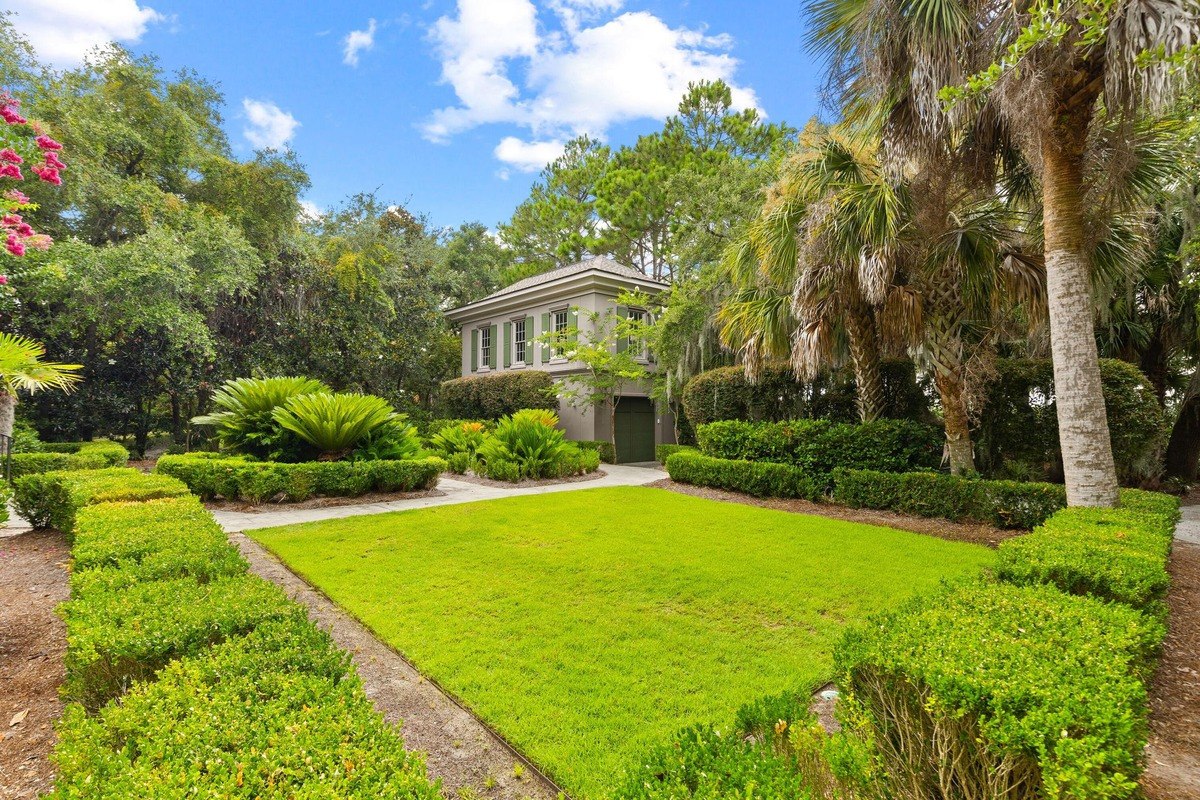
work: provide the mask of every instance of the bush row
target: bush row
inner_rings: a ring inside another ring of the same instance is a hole
[[[608,441],[588,440],[573,440],[573,443],[582,450],[598,452],[600,462],[612,464],[616,463],[616,458],[615,449],[612,443]]]
[[[70,537],[73,533],[76,515],[80,509],[93,504],[124,501],[141,501],[159,498],[184,496],[189,493],[186,485],[166,475],[153,475],[142,473],[134,469],[117,467],[97,470],[59,471],[28,475],[16,480],[14,503],[18,512],[35,528],[54,527]]]
[[[63,691],[68,703],[59,726],[54,758],[58,772],[52,798],[205,797],[256,798],[328,797],[436,800],[439,787],[428,780],[420,757],[407,754],[399,734],[373,709],[344,653],[276,586],[246,573],[245,564],[195,497],[183,497],[140,502],[102,503],[77,510],[71,599],[60,609],[67,626],[67,675]]]
[[[548,373],[534,370],[502,371],[494,374],[463,377],[441,383],[439,399],[446,416],[467,419],[479,419],[494,420],[520,410],[533,408],[551,410],[556,410],[559,404],[554,392],[554,381]]]
[[[215,457],[186,454],[159,458],[155,472],[178,479],[194,493],[205,499],[219,498],[236,499],[257,503],[276,499],[297,502],[316,496],[355,497],[372,491],[389,492],[424,490],[436,486],[437,476],[447,468],[444,460],[434,457],[407,460],[341,461],[289,463],[249,461],[240,457]]]
[[[936,467],[940,462],[943,444],[942,433],[933,426],[902,420],[881,420],[864,424],[833,423],[827,420],[796,420],[758,423],[729,420],[700,426],[697,431],[699,448],[704,454],[718,458],[781,463],[799,467],[815,479],[829,474],[838,467],[899,472]]]
[[[45,452],[21,453],[14,453],[11,458],[11,479],[14,480],[25,475],[62,470],[86,470],[125,466],[129,459],[129,453],[121,444],[105,441],[45,444]],[[57,447],[63,448],[50,450]]]
[[[897,473],[841,468],[834,470],[832,497],[836,502],[853,507],[896,511],[920,516],[986,523],[1003,528],[1028,530],[1043,522],[1066,504],[1065,487],[1057,484],[986,480],[953,476],[944,473],[924,472]]]
[[[684,452],[699,452],[696,448],[690,445],[672,444],[660,444],[655,447],[656,460],[661,464],[665,465],[668,458],[675,453]]]
[[[697,452],[682,451],[670,455],[665,462],[666,470],[672,479],[684,483],[741,492],[761,497],[802,498],[816,501],[821,495],[821,486],[799,467],[783,464],[714,458]]]

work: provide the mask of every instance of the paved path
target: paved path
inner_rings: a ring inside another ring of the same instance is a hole
[[[263,511],[240,512],[219,510],[212,512],[219,523],[230,532],[330,519],[456,504],[518,496],[544,494],[606,487],[643,485],[668,477],[656,464],[638,465],[614,465],[604,464],[601,470],[607,474],[597,479],[577,482],[515,488],[485,486],[465,481],[442,477],[437,486],[442,495],[387,502],[319,508],[297,509],[275,506]]]
[[[1181,508],[1181,519],[1175,531],[1176,540],[1200,545],[1200,505],[1186,505]]]

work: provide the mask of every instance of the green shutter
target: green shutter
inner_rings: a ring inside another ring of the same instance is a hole
[[[579,336],[579,313],[577,307],[572,307],[570,311],[570,315],[568,319],[568,323],[569,327],[573,328],[575,332],[571,336],[570,341],[574,342],[578,342]]]
[[[624,352],[628,347],[629,341],[628,337],[617,337],[616,346],[616,351],[619,353]],[[615,313],[618,320],[627,320],[629,308],[622,306],[616,306]]]
[[[492,325],[490,329],[490,336],[489,361],[488,365],[490,369],[496,369],[497,365],[498,335],[497,325]]]
[[[479,329],[471,329],[471,372],[478,371],[479,330]]]
[[[542,346],[542,363],[544,364],[549,362],[551,358],[551,349],[548,336],[551,332],[550,325],[550,314],[544,313],[542,316],[542,334],[547,337]]]
[[[512,364],[511,355],[512,331],[512,322],[505,322],[503,326],[503,366],[508,369]]]
[[[534,339],[535,334],[534,319],[532,316],[525,318],[525,364],[532,367],[535,359],[534,350],[535,346]]]

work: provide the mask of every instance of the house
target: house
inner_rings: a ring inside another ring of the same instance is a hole
[[[548,372],[557,381],[567,381],[585,369],[536,339],[549,331],[561,331],[589,325],[587,313],[649,314],[648,309],[618,307],[616,298],[623,292],[637,290],[652,297],[666,289],[667,285],[605,257],[594,257],[516,282],[484,298],[447,312],[447,317],[462,330],[462,376],[483,375],[509,370],[535,369]],[[622,388],[615,413],[617,461],[623,463],[655,460],[655,444],[674,442],[674,422],[668,410],[659,413],[648,396],[649,386],[631,384]],[[559,419],[569,439],[611,441],[608,409],[591,407],[582,410],[560,400]],[[654,366],[652,353],[645,351],[640,356],[651,370]]]

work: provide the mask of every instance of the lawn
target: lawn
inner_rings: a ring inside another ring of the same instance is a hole
[[[975,572],[993,560],[991,550],[908,532],[700,499],[655,489],[628,487],[566,492],[306,524],[248,532],[468,705],[576,797],[601,798],[638,754],[691,722],[730,720],[739,706],[760,696],[795,689],[810,690],[831,677],[831,648],[844,624],[893,605],[947,577]]]

